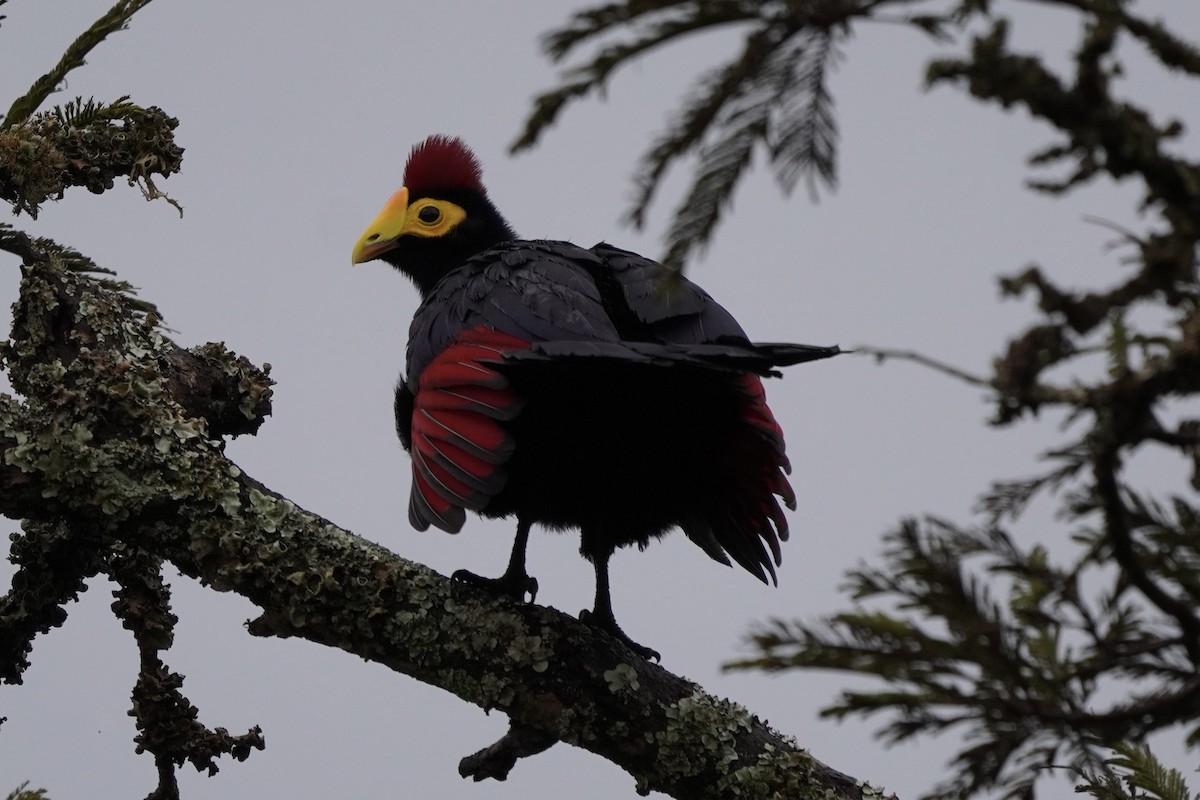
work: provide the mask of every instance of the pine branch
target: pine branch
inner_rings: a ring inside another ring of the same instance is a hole
[[[836,51],[829,30],[796,28],[770,22],[747,37],[744,50],[738,58],[698,82],[671,126],[642,157],[637,174],[635,196],[625,221],[639,228],[668,167],[696,148],[700,148],[699,162],[690,189],[677,209],[666,236],[666,251],[663,262],[680,269],[694,251],[703,249],[712,236],[738,184],[750,166],[751,152],[763,143],[782,187],[788,192],[803,173],[833,184],[836,178],[835,156],[836,126],[824,77]],[[701,147],[705,137],[713,141]]]
[[[769,27],[763,27],[748,35],[741,54],[724,66],[713,70],[696,81],[665,131],[659,135],[641,157],[635,173],[635,193],[623,220],[637,229],[644,226],[649,208],[668,168],[697,149],[729,103],[751,91],[774,47],[778,45],[779,32]]]
[[[623,221],[641,228],[668,168],[691,155],[698,154],[698,164],[689,193],[675,215],[667,236],[665,260],[677,266],[708,242],[740,179],[747,173],[751,151],[762,142],[781,188],[787,193],[805,176],[815,197],[820,186],[835,187],[837,176],[837,125],[827,77],[837,58],[836,42],[850,35],[852,24],[861,20],[900,24],[943,40],[947,29],[963,13],[886,15],[882,9],[915,5],[923,0],[808,0],[792,3],[768,3],[728,0],[705,2],[670,0],[629,0],[585,9],[545,37],[545,49],[553,61],[562,60],[583,46],[623,32],[630,41],[600,46],[590,60],[566,72],[560,85],[538,96],[512,152],[532,147],[553,124],[566,106],[601,88],[609,75],[644,52],[699,30],[749,23],[740,55],[696,80],[662,132],[640,158],[634,180],[634,194]],[[746,109],[765,91],[774,93],[765,121],[748,120]],[[799,65],[785,82],[770,66],[772,62]]]
[[[779,186],[789,195],[801,177],[806,177],[811,198],[816,201],[820,184],[832,189],[837,186],[837,143],[838,131],[832,96],[828,87],[828,75],[838,58],[835,40],[831,31],[818,31],[812,38],[798,67],[798,74],[782,94],[780,110],[772,120],[770,136],[770,156]]]
[[[997,526],[1006,521],[1011,522],[1020,517],[1035,497],[1045,491],[1056,492],[1070,480],[1077,477],[1086,465],[1086,457],[1078,448],[1060,448],[1044,455],[1043,459],[1052,459],[1062,462],[1058,467],[1045,473],[1029,478],[1014,480],[999,480],[994,482],[988,492],[980,498],[978,509],[986,515],[990,526]]]
[[[1182,643],[1195,667],[1200,670],[1200,618],[1193,603],[1163,585],[1156,573],[1148,567],[1133,535],[1129,510],[1125,503],[1117,477],[1120,468],[1118,456],[1114,448],[1106,448],[1097,454],[1092,469],[1098,503],[1102,512],[1108,541],[1112,549],[1113,558],[1120,566],[1125,577],[1157,608],[1175,620],[1182,634]]]
[[[1177,770],[1168,768],[1155,758],[1148,747],[1122,742],[1113,744],[1112,749],[1118,754],[1106,762],[1113,768],[1120,771],[1125,782],[1132,789],[1139,788],[1158,800],[1194,800],[1181,773]]]
[[[719,140],[704,148],[700,154],[698,167],[691,186],[677,210],[665,236],[666,250],[661,262],[670,269],[681,269],[691,251],[704,248],[714,232],[723,210],[730,202],[739,179],[750,165],[753,150],[765,134],[770,106],[764,101],[756,107],[744,108],[730,115]]]
[[[813,624],[779,621],[758,628],[750,637],[757,654],[727,665],[727,669],[822,669],[874,676],[885,682],[881,689],[846,691],[821,713],[832,717],[888,715],[878,734],[891,743],[957,729],[966,746],[954,757],[951,778],[926,796],[963,798],[982,790],[1002,789],[1007,797],[1030,792],[1038,774],[1030,765],[1101,764],[1103,741],[1134,739],[1200,716],[1200,678],[1187,666],[1182,639],[1158,628],[1131,604],[1085,599],[1079,586],[1086,581],[1079,568],[1054,567],[1043,547],[1022,550],[1000,530],[969,531],[930,519],[923,527],[911,521],[889,535],[883,564],[851,571],[847,587],[857,607]],[[1096,693],[1100,674],[1110,679],[1126,674],[1131,682],[1128,695],[1104,703]],[[986,574],[1007,576],[1007,598],[993,597],[997,585],[982,578]],[[874,610],[880,603],[896,611]]]
[[[535,145],[542,134],[552,126],[569,103],[581,99],[591,93],[601,91],[609,78],[618,68],[628,65],[636,57],[687,34],[750,18],[750,13],[729,3],[690,4],[695,6],[689,16],[651,20],[632,32],[628,40],[603,47],[587,62],[566,72],[560,86],[536,96],[534,107],[526,121],[522,132],[509,148],[511,153],[518,153]],[[556,35],[552,34],[550,38],[553,43]]]
[[[0,251],[8,252],[21,258],[24,265],[53,264],[69,271],[91,275],[104,289],[123,295],[128,301],[133,312],[142,320],[154,320],[156,324],[162,320],[162,315],[153,303],[138,297],[136,287],[123,280],[115,278],[116,273],[99,265],[72,247],[60,244],[47,237],[32,238],[8,224],[0,222]]]
[[[552,60],[561,60],[577,47],[585,42],[596,38],[618,27],[630,27],[631,23],[642,24],[645,17],[653,15],[668,17],[674,12],[685,18],[701,19],[706,15],[745,14],[744,4],[725,0],[711,0],[701,3],[691,0],[663,0],[659,2],[647,2],[643,0],[628,0],[621,2],[579,11],[562,27],[552,31],[543,37],[543,49]]]
[[[45,789],[28,789],[28,781],[20,785],[14,790],[7,795],[6,800],[50,800]],[[0,16],[0,21],[4,18]]]
[[[754,73],[744,80],[723,103],[717,117],[706,126],[714,141],[702,149],[691,187],[677,209],[665,238],[667,247],[662,263],[672,268],[681,269],[691,253],[704,247],[710,239],[741,178],[749,167],[753,150],[767,141],[781,100],[796,92],[797,68],[809,51],[810,41],[807,35],[793,35],[786,28],[764,28],[761,43],[748,42],[746,56],[756,47],[766,48],[765,58]],[[652,192],[652,187],[646,189],[647,198]]]
[[[1082,784],[1076,787],[1076,791],[1089,794],[1098,800],[1196,800],[1200,795],[1191,795],[1181,773],[1176,770],[1167,768],[1153,756],[1149,748],[1125,742],[1117,742],[1110,747],[1117,755],[1106,760],[1101,771],[1084,771]],[[1138,789],[1144,790],[1140,795]]]
[[[1157,58],[1162,65],[1192,75],[1200,75],[1200,48],[1170,32],[1161,22],[1145,20],[1129,13],[1120,4],[1090,0],[1034,0],[1046,5],[1071,7],[1086,13],[1114,17],[1121,27],[1143,42]]]
[[[14,101],[0,125],[0,132],[27,120],[62,83],[70,71],[83,65],[88,54],[111,34],[124,29],[134,14],[148,4],[151,0],[119,0],[115,5],[69,46],[55,67],[36,81],[26,94]]]
[[[95,123],[122,120],[128,116],[141,110],[137,105],[131,102],[127,94],[108,104],[97,102],[94,97],[85,101],[80,97],[61,106],[55,106],[50,112],[63,128],[85,128]]]
[[[1008,22],[997,20],[988,34],[974,38],[970,59],[938,59],[928,65],[926,80],[929,86],[960,81],[977,98],[995,101],[1004,106],[1023,105],[1032,115],[1060,129],[1069,138],[1069,151],[1085,166],[1089,159],[1103,165],[1103,173],[1117,180],[1137,175],[1147,186],[1147,203],[1166,204],[1191,214],[1191,220],[1200,218],[1200,198],[1193,188],[1200,184],[1200,164],[1167,152],[1163,147],[1163,128],[1154,124],[1147,112],[1130,104],[1118,103],[1110,97],[1096,98],[1075,90],[1087,85],[1085,76],[1102,71],[1101,66],[1083,61],[1076,86],[1068,86],[1033,56],[1012,54],[1008,49]],[[1084,49],[1080,55],[1100,56]],[[1086,129],[1088,136],[1077,135]]]

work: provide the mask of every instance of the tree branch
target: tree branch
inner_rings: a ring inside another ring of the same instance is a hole
[[[70,45],[60,60],[51,71],[40,77],[27,92],[13,103],[0,126],[1,131],[26,120],[62,82],[70,71],[84,64],[86,56],[112,33],[123,30],[135,13],[150,2],[150,0],[119,0],[114,6],[94,23]]]
[[[113,609],[125,628],[132,631],[138,646],[140,666],[138,678],[132,693],[133,711],[139,733],[135,738],[138,752],[150,752],[154,757],[159,784],[146,800],[181,800],[175,770],[188,761],[198,770],[214,775],[218,770],[215,757],[229,755],[240,761],[247,758],[252,749],[264,750],[265,741],[257,725],[241,736],[231,736],[225,729],[210,730],[197,720],[199,710],[180,692],[185,677],[168,669],[159,656],[172,645],[177,617],[170,611],[169,590],[161,575],[162,560],[141,550],[127,549],[109,558],[109,574],[118,585]]]
[[[1123,431],[1105,431],[1115,441],[1097,453],[1093,466],[1093,476],[1108,538],[1116,562],[1121,566],[1127,579],[1156,607],[1176,620],[1182,633],[1182,644],[1194,664],[1200,666],[1200,619],[1191,603],[1172,594],[1158,583],[1147,568],[1134,540],[1128,512],[1117,476],[1120,469],[1120,461],[1117,451]]]
[[[25,534],[13,538],[10,558],[18,567],[8,594],[0,598],[0,683],[21,684],[23,671],[28,667],[27,656],[37,635],[62,625],[66,618],[64,606],[86,590],[85,580],[100,572],[100,543],[88,531],[72,530],[60,523],[25,522]]]
[[[879,348],[868,346],[858,346],[849,351],[855,353],[874,357],[880,364],[892,359],[906,361],[910,361],[971,385],[983,388],[994,388],[994,382],[915,351],[886,348]]]
[[[461,760],[459,768],[460,775],[465,778],[469,777],[478,782],[489,778],[504,782],[517,760],[543,752],[557,742],[556,738],[531,728],[512,723],[504,736],[495,743]]]

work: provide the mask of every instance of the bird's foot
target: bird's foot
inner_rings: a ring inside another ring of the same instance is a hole
[[[537,579],[522,571],[508,571],[498,578],[487,578],[461,569],[454,572],[451,577],[452,581],[468,584],[479,588],[491,594],[504,596],[519,602],[524,602],[527,594],[530,604],[534,602],[539,588]]]
[[[611,615],[598,614],[588,610],[582,610],[579,615],[580,621],[604,632],[622,643],[636,654],[646,660],[661,661],[661,656],[659,652],[634,641],[622,630]]]

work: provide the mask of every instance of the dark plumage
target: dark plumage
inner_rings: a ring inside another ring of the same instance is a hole
[[[500,579],[488,580],[462,572],[455,576],[518,597],[536,593],[537,582],[525,572],[525,547],[531,524],[581,531],[581,553],[596,565],[596,606],[586,617],[648,657],[658,654],[629,640],[613,618],[606,565],[615,548],[647,542],[677,527],[716,561],[734,561],[764,581],[774,578],[788,526],[778,500],[794,509],[782,432],[767,406],[759,376],[774,374],[773,368],[831,356],[838,348],[751,343],[733,317],[695,284],[660,264],[603,243],[587,250],[565,242],[520,240],[487,198],[478,161],[460,140],[435,135],[412,150],[401,188],[354,247],[354,263],[380,258],[411,277],[423,297],[409,332],[407,375],[396,391],[396,431],[414,459],[409,519],[416,529],[460,530],[467,510],[491,517],[517,516],[518,531],[509,568]]]

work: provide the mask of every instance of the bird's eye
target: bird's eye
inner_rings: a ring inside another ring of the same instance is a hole
[[[436,206],[428,205],[419,210],[418,214],[418,218],[422,223],[431,224],[435,223],[441,218],[441,212]]]

